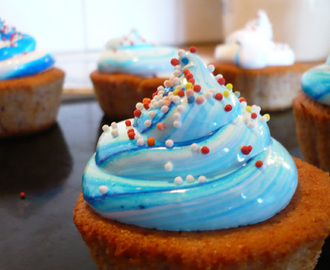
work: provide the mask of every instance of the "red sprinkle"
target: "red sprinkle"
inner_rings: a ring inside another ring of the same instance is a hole
[[[157,129],[161,131],[162,131],[166,128],[165,127],[164,123],[158,123],[157,125]]]
[[[257,118],[257,114],[255,113],[251,113],[251,117],[252,119],[256,119]]]
[[[239,100],[239,102],[246,102],[246,99],[242,97],[240,97]]]
[[[147,103],[148,105],[151,101],[151,99],[149,98],[144,98],[142,102],[143,104]]]
[[[215,96],[215,100],[216,99],[220,101],[223,99],[223,95],[221,93],[217,93]]]
[[[151,137],[147,139],[147,143],[149,146],[153,146],[155,143],[155,139]]]
[[[200,92],[201,90],[201,86],[197,84],[195,85],[194,86],[194,91],[196,92]]]
[[[133,128],[129,129],[127,132],[128,134],[133,132],[134,133],[135,132]]]
[[[255,165],[258,169],[259,168],[263,166],[263,162],[261,160],[257,160],[259,161],[256,161]]]
[[[178,65],[179,64],[179,60],[175,58],[172,58],[171,60],[171,64],[174,66]]]
[[[135,138],[135,134],[134,131],[129,133],[128,134],[129,139],[133,140]]]
[[[155,97],[158,93],[158,90],[152,94],[152,98],[154,98],[154,95]]]
[[[227,104],[224,108],[226,112],[228,112],[232,110],[232,106],[233,105]]]
[[[191,46],[190,48],[190,52],[193,53],[194,53],[198,50],[197,49],[195,46]]]
[[[136,109],[133,114],[134,114],[135,117],[140,117],[141,113],[142,112],[138,109]]]
[[[219,77],[218,82],[220,85],[225,85],[225,83],[226,83],[224,78],[220,78]]]
[[[180,89],[178,92],[178,96],[183,97],[185,93],[184,90]]]
[[[189,69],[184,69],[183,71],[184,75],[188,75],[186,74],[190,73]]]
[[[202,148],[201,146],[201,151],[203,154],[207,154],[211,151],[210,150],[207,146],[203,146]]]
[[[149,103],[146,103],[143,105],[146,110],[150,109],[149,108]]]
[[[192,78],[187,81],[191,83],[194,85],[195,84],[195,80]]]
[[[241,150],[244,155],[248,155],[252,150],[252,146],[250,145],[248,146],[243,146],[242,145]]]
[[[20,195],[21,199],[25,199],[26,195],[25,196],[25,192],[21,192]]]
[[[195,78],[193,76],[193,74],[189,73],[187,75],[186,73],[186,78],[187,80]]]
[[[131,126],[131,121],[130,120],[126,120],[125,123],[126,126]]]

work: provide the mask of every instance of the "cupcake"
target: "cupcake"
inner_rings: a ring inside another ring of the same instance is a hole
[[[176,56],[176,49],[172,47],[156,45],[146,41],[136,30],[132,30],[129,34],[121,38],[112,39],[108,41],[103,52],[98,62],[98,69],[92,72],[90,76],[94,86],[96,97],[105,115],[109,117],[121,120],[130,117],[135,108],[136,103],[145,97],[150,97],[157,87],[164,82],[173,69],[169,61]]]
[[[55,123],[60,104],[64,77],[64,72],[59,69],[53,67],[55,61],[52,55],[41,51],[35,50],[36,42],[32,36],[18,32],[14,28],[7,25],[4,21],[0,20],[0,120],[0,137],[8,137],[33,133],[46,129]]]
[[[82,190],[74,210],[74,221],[99,269],[312,269],[315,265],[325,239],[330,231],[330,211],[329,206],[330,179],[328,174],[298,159],[293,159],[281,144],[271,137],[267,123],[270,115],[261,115],[258,105],[248,106],[244,98],[239,98],[231,84],[223,85],[220,77],[212,74],[213,66],[206,66],[196,52],[193,46],[188,52],[180,50],[170,86],[158,88],[152,100],[143,100],[151,105],[146,109],[143,103],[138,103],[134,118],[102,127],[104,131],[99,140],[96,152],[89,161],[83,175]]]
[[[226,39],[225,44],[218,45],[215,50],[215,58],[217,62],[214,64],[216,72],[221,74],[238,89],[247,100],[253,104],[257,104],[262,107],[264,111],[275,111],[287,109],[292,106],[292,99],[300,92],[300,79],[303,72],[310,66],[305,63],[295,63],[295,57],[293,52],[287,44],[273,43],[273,37],[272,26],[265,11],[260,10],[256,19],[249,21],[244,28],[236,31],[229,35]]]
[[[304,160],[321,168],[326,171],[330,171],[330,88],[330,56],[324,65],[317,66],[307,71],[302,77],[301,83],[303,92],[296,97],[293,101],[293,106],[296,124],[296,130],[302,153]]]

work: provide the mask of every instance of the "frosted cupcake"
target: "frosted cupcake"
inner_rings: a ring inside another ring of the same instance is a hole
[[[107,44],[98,62],[98,69],[91,73],[91,79],[93,83],[96,97],[102,109],[107,116],[117,119],[124,119],[130,117],[135,108],[135,104],[144,97],[151,97],[155,88],[164,82],[167,76],[171,73],[172,67],[170,63],[171,59],[176,56],[176,49],[172,47],[156,45],[146,41],[136,30],[132,30],[128,35],[121,38],[111,39]]]
[[[301,84],[303,92],[293,100],[293,105],[296,123],[296,129],[303,157],[306,161],[319,167],[326,171],[330,171],[330,88],[330,56],[325,64],[315,67],[307,71],[302,77]]]
[[[264,110],[273,111],[286,109],[292,106],[292,99],[300,92],[300,79],[302,74],[309,66],[303,63],[295,63],[295,58],[294,53],[287,44],[274,43],[273,36],[272,26],[265,11],[260,10],[256,19],[249,21],[244,28],[234,32],[227,37],[225,43],[216,47],[215,53],[215,57],[218,62],[214,64],[217,73],[222,74],[225,79],[235,85],[235,86],[250,103],[260,105]]]
[[[64,72],[59,69],[53,67],[55,62],[53,56],[48,53],[36,50],[36,41],[32,36],[18,32],[12,27],[7,25],[4,21],[0,20],[0,123],[0,137],[7,137],[34,133],[46,129],[55,123],[61,100],[62,88],[64,76]]]
[[[171,79],[165,81],[166,87],[160,86],[152,99],[146,99],[136,105],[135,118],[105,126],[95,153],[87,164],[83,177],[82,192],[75,207],[74,220],[100,269],[312,269],[315,265],[323,243],[330,231],[330,211],[329,206],[330,179],[326,173],[297,159],[293,160],[283,146],[271,137],[267,124],[270,115],[261,115],[258,105],[248,106],[244,98],[239,98],[231,84],[223,85],[222,77],[212,75],[213,66],[206,67],[193,46],[188,52],[180,50],[178,59],[171,61],[176,64]],[[320,195],[325,200],[316,200]]]

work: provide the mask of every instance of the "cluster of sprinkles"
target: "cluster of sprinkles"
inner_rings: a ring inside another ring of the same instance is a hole
[[[151,98],[146,98],[136,104],[136,108],[133,113],[136,120],[145,115],[143,125],[147,129],[154,125],[160,133],[165,131],[168,128],[174,128],[178,129],[182,127],[181,115],[189,105],[203,106],[209,100],[215,99],[213,101],[223,103],[223,109],[226,113],[230,113],[233,109],[233,105],[230,100],[231,93],[235,94],[239,101],[242,111],[243,121],[249,129],[254,129],[258,120],[262,123],[268,122],[270,118],[268,114],[260,115],[261,107],[254,105],[248,106],[246,100],[242,97],[238,91],[233,92],[233,84],[227,83],[221,74],[214,76],[222,91],[213,88],[207,89],[203,89],[196,81],[193,74],[189,71],[189,61],[184,50],[178,50],[179,59],[175,58],[171,59],[171,63],[174,67],[174,71],[168,80],[165,80],[164,85],[159,86]],[[161,142],[157,142],[156,138],[151,137],[143,139],[140,133],[135,129],[131,120],[127,120],[125,123],[129,140],[135,141],[137,146],[144,147],[163,146]],[[176,185],[182,184],[184,180],[188,183],[192,183],[196,181],[203,184],[207,179],[203,175],[195,177],[189,174],[185,177],[179,176],[175,177],[173,181]],[[164,115],[168,113],[170,109],[174,109],[172,127],[166,126],[163,122],[159,121],[160,117],[158,117],[153,124],[154,119],[160,112]],[[205,156],[213,152],[207,145],[199,145],[193,142],[190,147],[191,151]],[[113,137],[118,136],[117,123],[111,123],[111,129],[108,125],[103,126],[103,131],[109,131]],[[238,150],[244,155],[249,155],[254,147],[250,145],[242,145]],[[164,161],[164,171],[173,171],[174,165],[169,161]],[[166,148],[171,148],[175,146],[175,142],[170,139],[165,141]],[[254,163],[257,168],[261,168],[264,164],[260,159]],[[101,186],[99,191],[103,194],[107,193],[106,187]],[[213,73],[214,69],[214,65],[208,65],[209,73]],[[197,50],[196,47],[191,47],[189,51],[194,54]]]
[[[5,42],[5,46],[9,47],[16,47],[18,43],[14,42],[22,37],[22,34],[19,32],[17,32],[15,27],[8,26],[5,21],[0,19],[0,33],[1,41],[4,42]],[[0,47],[1,49],[1,45]]]

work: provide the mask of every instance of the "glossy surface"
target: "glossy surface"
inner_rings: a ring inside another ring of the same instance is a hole
[[[101,126],[120,120],[104,118],[96,101],[88,102],[63,104],[60,109],[57,126],[40,134],[15,140],[0,140],[0,160],[1,164],[0,177],[0,217],[1,222],[0,231],[0,268],[7,270],[22,270],[23,266],[27,269],[46,269],[50,270],[69,269],[96,270],[97,268],[73,222],[73,210],[76,200],[81,189],[81,176],[87,161],[95,150],[97,140],[101,132]],[[272,136],[283,144],[291,154],[301,157],[299,146],[295,136],[293,112],[289,110],[278,114],[272,114],[271,119],[268,123]],[[330,263],[330,241],[325,247],[318,265],[317,270],[327,270]],[[23,190],[26,194],[26,200],[20,200],[20,194]],[[41,163],[44,168],[39,168]]]
[[[171,80],[165,81],[166,88],[160,87],[146,109],[141,105],[140,116],[133,118],[127,128],[125,122],[114,124],[103,133],[98,144],[96,155],[92,157],[87,166],[83,178],[84,199],[101,215],[118,221],[143,227],[177,231],[210,230],[229,228],[251,224],[266,220],[282,210],[291,200],[297,185],[297,172],[293,160],[281,144],[271,138],[266,122],[267,117],[261,115],[259,106],[247,107],[246,102],[238,98],[229,85],[225,86],[220,84],[217,79],[197,54],[180,50],[178,61]],[[191,75],[195,80],[196,92],[190,88],[193,84],[186,82]],[[151,137],[156,141],[154,145],[146,144]],[[135,138],[129,138],[127,130],[135,133]],[[183,92],[181,96],[173,94],[179,89]],[[210,150],[207,154],[202,152],[203,146]],[[250,146],[251,150],[247,153],[241,150]],[[263,162],[261,167],[256,167],[256,162]],[[215,99],[219,95],[223,96],[221,100]],[[204,103],[197,103],[201,97]],[[174,145],[168,146],[169,139]]]

